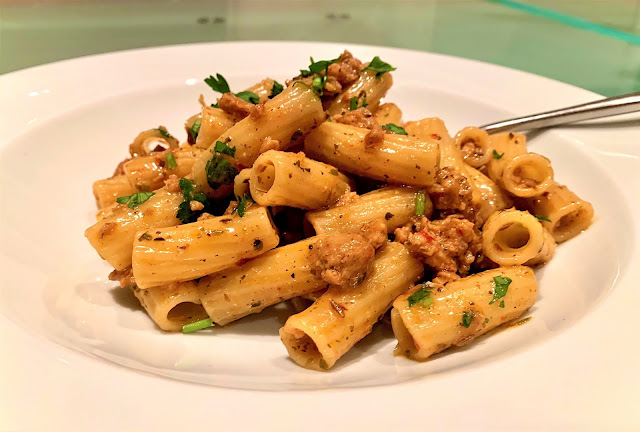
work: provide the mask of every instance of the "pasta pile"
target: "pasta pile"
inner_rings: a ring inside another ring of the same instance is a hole
[[[220,96],[216,104],[206,105],[201,96],[202,111],[185,121],[188,141],[181,143],[163,127],[141,132],[130,146],[130,157],[119,164],[112,177],[94,182],[93,189],[99,209],[96,223],[86,230],[86,237],[100,256],[115,268],[110,278],[131,289],[160,329],[187,333],[214,325],[223,326],[280,302],[288,302],[296,309],[279,332],[292,361],[306,368],[326,371],[387,315],[398,341],[396,353],[420,361],[450,347],[464,345],[483,334],[524,314],[535,302],[538,286],[532,269],[551,260],[557,244],[574,237],[590,225],[594,208],[555,180],[549,159],[528,150],[525,136],[517,133],[490,135],[475,127],[466,127],[452,138],[440,118],[404,122],[399,107],[381,101],[392,85],[394,67],[377,57],[364,64],[346,51],[336,59],[315,61],[284,85],[268,78],[237,94],[219,73],[204,80]]]

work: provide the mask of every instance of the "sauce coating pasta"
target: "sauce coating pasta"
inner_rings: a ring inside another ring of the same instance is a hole
[[[223,326],[278,303],[291,302],[293,312],[278,332],[293,362],[310,370],[327,371],[380,321],[390,323],[398,343],[395,353],[420,362],[451,346],[467,345],[475,338],[526,313],[534,303],[539,289],[533,269],[551,261],[557,245],[587,229],[594,214],[592,205],[555,181],[550,160],[527,149],[526,135],[510,133],[491,136],[474,126],[464,128],[453,138],[439,118],[426,118],[405,122],[400,107],[384,99],[393,82],[394,67],[377,56],[365,63],[346,51],[334,59],[314,61],[282,84],[269,77],[242,91],[234,92],[222,74],[211,75],[204,81],[219,96],[214,104],[202,103],[201,111],[186,117],[183,143],[162,126],[140,132],[129,146],[129,153],[111,177],[95,181],[93,191],[99,210],[96,223],[84,232],[94,249],[115,269],[108,277],[133,292],[160,330],[189,332],[213,326]]]

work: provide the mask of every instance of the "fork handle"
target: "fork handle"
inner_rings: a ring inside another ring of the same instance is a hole
[[[482,126],[479,126],[490,134],[510,131],[525,130],[529,130],[554,126],[570,123],[630,113],[640,111],[640,92],[636,92],[628,94],[604,99],[579,105],[507,120]]]

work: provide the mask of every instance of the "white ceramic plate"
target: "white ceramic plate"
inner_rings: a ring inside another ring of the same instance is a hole
[[[608,126],[575,127],[538,134],[530,140],[532,149],[552,159],[557,179],[594,204],[598,220],[586,233],[560,246],[553,261],[537,273],[541,291],[528,323],[418,364],[391,354],[394,342],[389,331],[379,328],[347,354],[330,373],[303,370],[289,361],[276,333],[286,315],[278,307],[225,328],[217,328],[186,336],[159,332],[133,298],[105,278],[110,271],[84,239],[83,232],[95,219],[91,182],[110,175],[116,163],[126,156],[128,142],[142,129],[164,125],[183,138],[182,122],[198,110],[197,95],[214,96],[201,80],[210,73],[223,73],[234,89],[242,89],[267,75],[282,81],[314,59],[333,58],[346,47],[335,44],[248,42],[178,46],[95,56],[38,67],[0,77],[0,159],[1,211],[0,360],[0,429],[135,430],[181,428],[311,430],[356,430],[365,423],[377,430],[498,428],[518,429],[640,426],[634,412],[640,380],[636,330],[640,325],[640,297],[638,287],[638,223],[640,179],[640,128],[637,121]],[[599,96],[558,82],[491,65],[432,54],[377,47],[346,46],[365,61],[377,55],[398,68],[388,100],[400,104],[406,120],[439,115],[453,132],[465,126],[592,100]]]

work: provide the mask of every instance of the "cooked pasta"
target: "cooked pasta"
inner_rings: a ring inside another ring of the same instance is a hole
[[[250,177],[250,187],[251,195],[256,202],[265,206],[287,206],[309,210],[326,207],[334,203],[343,195],[351,190],[349,179],[332,166],[308,158],[302,153],[294,153],[271,150],[262,154],[254,163]]]
[[[525,135],[513,133],[490,135],[475,126],[463,128],[452,138],[442,120],[434,117],[405,122],[399,105],[383,100],[392,85],[394,67],[377,56],[365,63],[346,51],[335,59],[314,61],[282,84],[269,77],[236,94],[220,73],[204,78],[207,85],[220,96],[209,107],[200,96],[201,111],[185,120],[186,138],[182,143],[164,127],[142,130],[129,146],[129,156],[118,165],[113,175],[92,184],[98,210],[95,223],[84,232],[96,252],[115,269],[108,278],[131,290],[160,330],[187,333],[211,326],[224,326],[283,302],[291,303],[289,318],[281,322],[280,338],[293,363],[318,372],[333,368],[356,343],[368,335],[381,317],[390,322],[397,341],[396,353],[421,362],[450,347],[470,344],[475,338],[526,313],[535,302],[538,286],[532,269],[550,262],[557,246],[589,227],[594,214],[592,205],[556,182],[550,160],[527,150]]]

